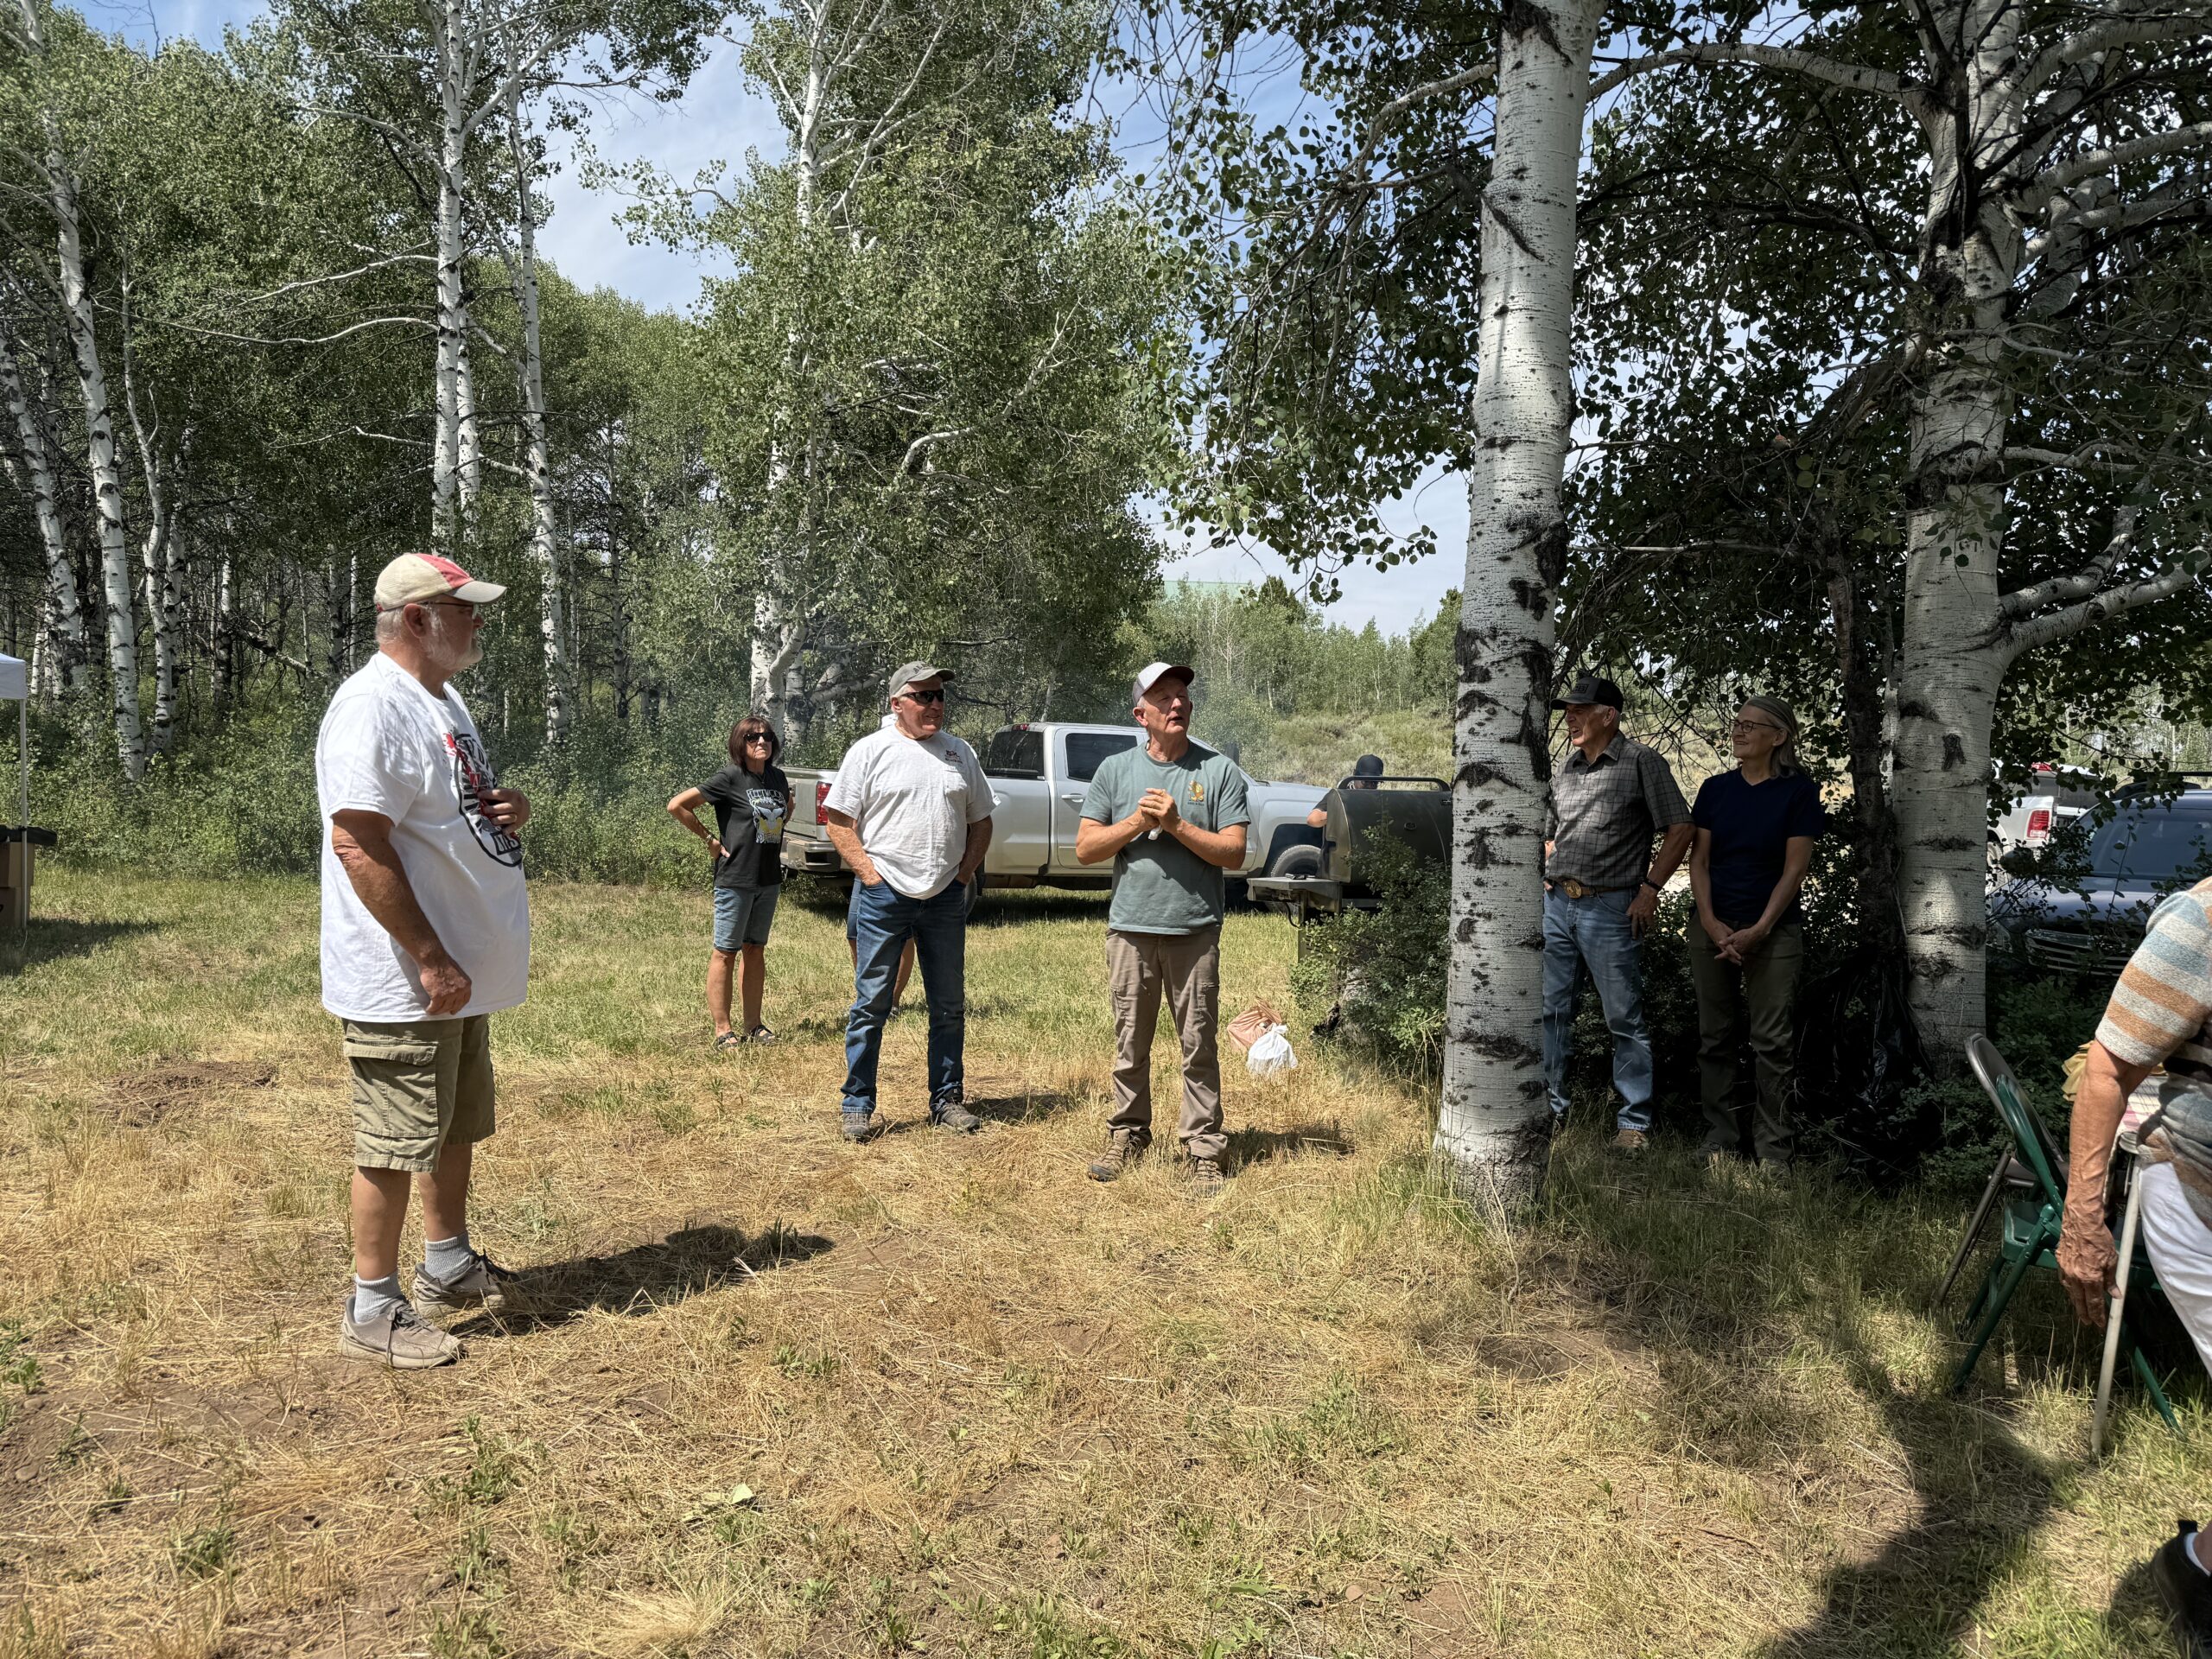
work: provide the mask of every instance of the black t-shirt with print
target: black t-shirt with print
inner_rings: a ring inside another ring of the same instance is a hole
[[[714,886],[725,889],[749,889],[779,884],[781,878],[781,842],[792,801],[787,776],[772,764],[757,774],[734,764],[721,770],[699,788],[706,801],[714,806],[725,855],[715,870]]]

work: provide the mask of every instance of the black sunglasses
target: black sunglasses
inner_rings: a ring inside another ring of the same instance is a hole
[[[946,699],[945,690],[939,689],[918,691],[904,691],[900,695],[913,702],[919,703],[944,703]]]
[[[747,735],[744,741],[747,747],[756,744],[772,745],[774,739],[767,733],[755,733]]]

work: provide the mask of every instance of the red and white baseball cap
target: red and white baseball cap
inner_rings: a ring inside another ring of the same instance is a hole
[[[434,555],[410,553],[394,558],[380,573],[375,587],[375,607],[381,612],[396,611],[409,603],[449,597],[476,604],[495,601],[506,592],[505,586],[476,580],[454,562]]]

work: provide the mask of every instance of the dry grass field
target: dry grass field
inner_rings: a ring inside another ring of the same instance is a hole
[[[894,1026],[884,1071],[891,1135],[855,1149],[834,1134],[846,957],[836,915],[786,904],[769,955],[776,1049],[711,1054],[698,1007],[706,899],[569,886],[539,889],[532,1001],[495,1023],[503,1129],[481,1156],[477,1240],[529,1276],[530,1310],[480,1324],[458,1368],[397,1376],[337,1360],[332,1338],[347,1270],[346,1120],[335,1032],[315,1005],[315,890],[294,880],[199,884],[62,872],[47,881],[29,971],[0,977],[0,1656],[58,1656],[930,1655],[1013,1656],[2119,1655],[2168,1652],[2135,1563],[2208,1494],[2202,1390],[2183,1386],[2183,1441],[2123,1388],[2115,1456],[2087,1465],[2088,1358],[2048,1294],[2031,1298],[1965,1402],[1944,1395],[1951,1345],[1927,1304],[1960,1208],[1872,1197],[1810,1172],[1783,1184],[1701,1171],[1677,1149],[1624,1167],[1602,1148],[1596,1103],[1563,1139],[1545,1212],[1512,1232],[1482,1226],[1428,1179],[1421,1101],[1316,1051],[1287,1082],[1231,1077],[1232,1184],[1216,1203],[1192,1203],[1165,1160],[1111,1188],[1081,1178],[1102,1121],[1108,1037],[1096,901],[1016,894],[971,936],[970,1090],[990,1121],[975,1140],[944,1138],[922,1123],[920,1021]],[[1248,912],[1228,929],[1228,996],[1282,995],[1293,944],[1286,924]]]

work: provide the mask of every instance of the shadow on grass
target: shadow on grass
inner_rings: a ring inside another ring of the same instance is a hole
[[[1069,1090],[1029,1090],[992,1084],[987,1092],[970,1095],[966,1102],[968,1109],[987,1122],[1011,1123],[1041,1122],[1084,1105],[1085,1096]]]
[[[159,924],[147,921],[86,921],[61,918],[41,920],[33,917],[25,943],[13,929],[0,934],[0,976],[31,970],[48,962],[84,957],[118,939],[159,931]]]
[[[719,1285],[806,1262],[834,1248],[832,1239],[775,1226],[749,1238],[742,1230],[717,1223],[677,1230],[661,1241],[607,1255],[527,1269],[519,1275],[522,1307],[496,1316],[497,1329],[510,1336],[558,1326],[594,1312],[640,1317]]]
[[[1635,1165],[1611,1158],[1586,1130],[1561,1139],[1541,1228],[1578,1262],[1584,1313],[1649,1358],[1671,1435],[1741,1471],[1782,1471],[1817,1447],[1827,1457],[1855,1451],[1866,1498],[1836,1530],[1840,1560],[1820,1578],[1818,1608],[1757,1651],[1773,1659],[1859,1659],[1967,1651],[1990,1594],[2018,1569],[2073,1479],[2074,1465],[2024,1445],[2006,1421],[2004,1401],[1954,1400],[1946,1391],[1961,1350],[1942,1344],[1931,1357],[1897,1333],[1933,1319],[1948,1337],[1953,1313],[1931,1310],[1931,1297],[1961,1217],[1915,1195],[1888,1200],[1811,1169],[1779,1182],[1735,1170],[1710,1173],[1662,1143]],[[2023,1293],[1977,1375],[1986,1380],[2007,1357],[2021,1375],[2088,1393],[2094,1387],[2094,1345],[2072,1341],[2058,1298]],[[1820,1391],[1819,1360],[1840,1370],[1850,1396]],[[1892,1449],[1859,1443],[1877,1437],[1852,1425],[1870,1411]],[[1976,1262],[1957,1296],[1965,1297],[1986,1261]],[[1853,1531],[1879,1541],[1853,1550]],[[2164,1539],[2145,1537],[2145,1556]]]
[[[1246,1128],[1229,1132],[1228,1165],[1232,1170],[1265,1164],[1306,1152],[1325,1153],[1339,1157],[1351,1155],[1357,1148],[1335,1122],[1322,1124],[1300,1126],[1280,1130]]]

